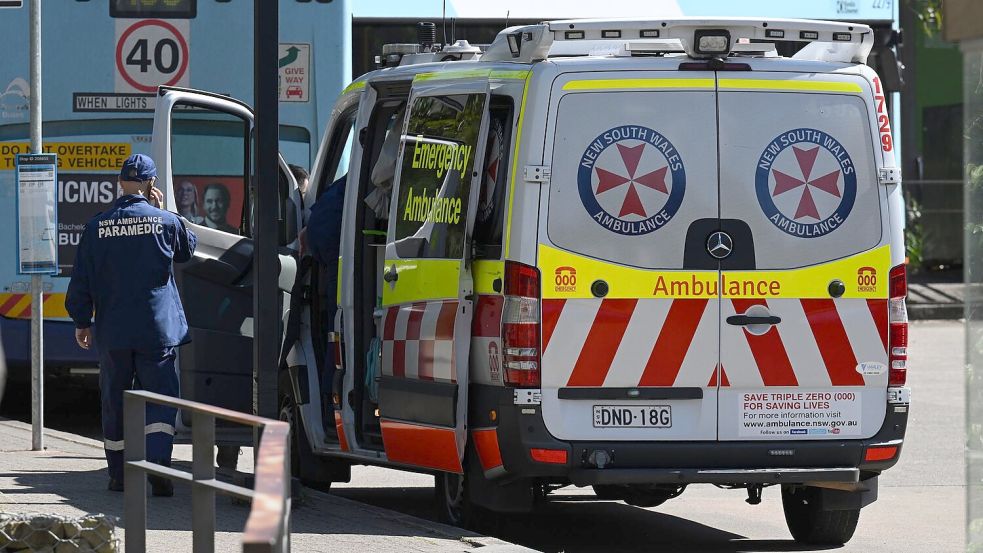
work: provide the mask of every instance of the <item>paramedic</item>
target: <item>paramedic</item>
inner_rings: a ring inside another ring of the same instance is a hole
[[[76,340],[83,349],[97,348],[100,360],[100,382],[104,444],[108,466],[110,491],[123,491],[123,391],[132,387],[178,397],[179,383],[175,367],[175,348],[190,341],[188,326],[174,279],[172,263],[190,261],[195,249],[196,237],[178,215],[159,209],[162,194],[155,188],[156,168],[152,158],[135,153],[124,162],[119,178],[123,194],[109,210],[94,217],[86,226],[79,245],[66,299],[66,307],[76,326]],[[170,466],[176,412],[175,408],[148,403],[146,415],[147,461]],[[173,483],[161,477],[150,476],[153,495],[173,496]]]
[[[318,289],[320,293],[320,314],[322,325],[321,343],[326,343],[324,369],[321,375],[321,393],[327,396],[329,406],[334,372],[334,348],[336,344],[327,341],[327,334],[334,329],[334,318],[337,308],[338,264],[342,218],[347,174],[341,177],[323,191],[312,206],[307,225],[301,232],[300,238],[302,255],[309,253],[318,264]]]

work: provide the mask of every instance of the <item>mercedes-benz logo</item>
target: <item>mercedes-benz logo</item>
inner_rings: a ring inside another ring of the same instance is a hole
[[[733,247],[733,243],[731,237],[726,233],[722,231],[713,232],[708,238],[707,243],[707,250],[714,258],[721,259],[728,257],[732,251]]]

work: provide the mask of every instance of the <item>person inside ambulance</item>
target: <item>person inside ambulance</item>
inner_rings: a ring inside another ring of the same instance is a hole
[[[320,194],[312,206],[307,225],[300,233],[300,243],[301,257],[309,253],[318,265],[317,282],[321,330],[317,337],[324,346],[324,361],[320,377],[320,388],[324,400],[322,404],[326,410],[332,405],[331,396],[335,368],[334,361],[336,344],[328,340],[328,334],[334,330],[334,317],[337,307],[338,265],[347,174],[339,178]],[[324,416],[329,422],[333,422],[332,413],[325,411]]]
[[[100,359],[100,382],[104,444],[110,478],[108,487],[112,491],[123,491],[124,430],[123,391],[133,387],[175,397],[179,396],[179,381],[175,366],[176,347],[190,342],[188,326],[174,278],[173,263],[190,261],[198,240],[178,215],[160,209],[162,195],[154,186],[157,173],[153,159],[136,153],[123,163],[119,179],[124,194],[107,212],[96,215],[85,227],[78,247],[72,276],[67,290],[66,307],[76,326],[76,340],[83,349],[97,348]],[[147,407],[145,428],[147,460],[165,466],[170,466],[176,413],[175,408],[149,403]],[[161,477],[150,476],[153,495],[173,496],[173,483]]]
[[[377,218],[384,222],[388,220],[390,202],[401,138],[401,128],[406,108],[404,104],[393,116],[378,157],[370,175],[370,180],[374,189],[367,195],[364,201],[375,213]]]

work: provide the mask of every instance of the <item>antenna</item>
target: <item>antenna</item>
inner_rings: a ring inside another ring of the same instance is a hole
[[[442,23],[443,41],[444,45],[448,44],[447,38],[446,15],[446,0],[443,0],[442,7]]]
[[[508,28],[509,26],[510,14],[510,10],[507,10],[506,18],[505,23],[505,28]]]

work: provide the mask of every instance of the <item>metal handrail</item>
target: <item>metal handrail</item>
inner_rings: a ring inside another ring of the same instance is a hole
[[[194,553],[213,553],[215,528],[215,492],[252,502],[243,537],[243,553],[289,553],[290,475],[289,424],[210,405],[139,390],[124,392],[124,456],[125,549],[132,553],[143,553],[146,549],[146,530],[147,508],[146,500],[147,474],[190,483],[192,488],[192,535]],[[189,473],[146,461],[145,422],[147,402],[184,409],[192,414],[192,473]],[[262,433],[255,465],[253,490],[215,479],[214,451],[216,418],[260,429]]]

